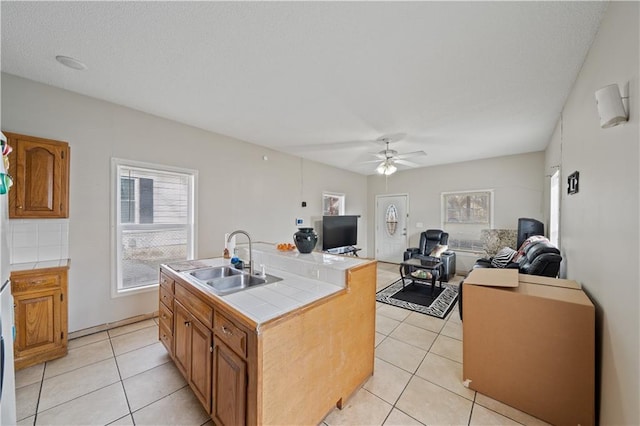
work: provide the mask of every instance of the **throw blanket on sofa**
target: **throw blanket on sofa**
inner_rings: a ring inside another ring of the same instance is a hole
[[[546,237],[538,235],[534,236],[532,236],[526,239],[518,249],[517,253],[512,259],[513,262],[519,262],[524,255],[526,247],[531,244],[538,241],[544,241],[542,240],[549,242],[549,241]]]
[[[517,251],[509,247],[503,247],[491,260],[491,265],[495,268],[505,268],[512,260],[517,253]]]

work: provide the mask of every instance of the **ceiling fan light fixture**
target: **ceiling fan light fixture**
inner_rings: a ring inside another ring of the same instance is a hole
[[[393,162],[389,160],[384,160],[376,169],[377,173],[388,176],[396,172],[397,171],[397,167],[393,164]]]

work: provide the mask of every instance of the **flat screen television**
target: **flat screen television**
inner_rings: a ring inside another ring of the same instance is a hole
[[[525,240],[531,236],[538,235],[544,235],[544,224],[537,220],[529,218],[518,218],[517,245],[516,249],[519,250],[521,245]]]
[[[357,244],[357,215],[343,215],[339,216],[323,216],[322,236],[323,242],[323,250],[327,250],[340,247],[353,246]]]

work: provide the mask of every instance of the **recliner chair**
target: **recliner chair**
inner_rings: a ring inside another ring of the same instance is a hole
[[[434,258],[430,254],[437,245],[448,245],[449,234],[441,230],[432,229],[421,232],[419,246],[407,248],[403,257],[405,261],[409,259],[414,258],[425,260],[429,260]],[[440,259],[443,264],[439,277],[440,281],[448,282],[451,277],[455,274],[455,252],[444,252]]]
[[[411,258],[428,258],[433,249],[438,245],[447,245],[449,234],[441,230],[430,229],[425,231],[420,234],[420,241],[418,247],[407,248],[404,254],[404,260],[407,260]]]

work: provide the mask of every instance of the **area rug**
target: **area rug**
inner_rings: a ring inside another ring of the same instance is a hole
[[[376,293],[376,301],[439,318],[443,318],[447,315],[454,305],[458,297],[458,287],[444,282],[441,290],[438,283],[432,294],[430,284],[412,283],[407,278],[404,290],[402,288],[402,281],[401,279]]]

